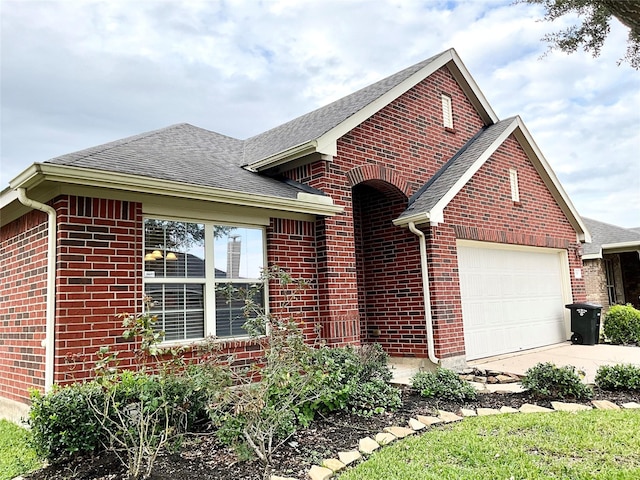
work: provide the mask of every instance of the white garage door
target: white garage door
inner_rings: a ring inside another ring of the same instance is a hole
[[[458,256],[466,352],[469,360],[562,342],[567,339],[565,324],[565,304],[569,303],[567,289],[568,276],[565,272],[566,257],[563,251],[543,248],[514,248],[477,242],[458,242]]]

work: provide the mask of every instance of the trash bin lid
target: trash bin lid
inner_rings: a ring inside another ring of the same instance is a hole
[[[576,308],[581,308],[591,310],[602,309],[602,305],[600,305],[589,303],[572,303],[574,304],[569,304],[565,305],[565,308],[571,309],[573,308],[578,309]]]

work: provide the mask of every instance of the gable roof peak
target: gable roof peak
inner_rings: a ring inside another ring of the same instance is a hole
[[[457,54],[452,48],[415,64],[346,96],[274,128],[245,140],[244,163],[250,170],[259,171],[281,165],[313,152],[331,156],[336,154],[337,149],[336,140],[442,67],[446,65],[487,125],[497,122],[498,118]]]

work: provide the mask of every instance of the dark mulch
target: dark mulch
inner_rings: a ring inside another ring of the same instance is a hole
[[[387,426],[397,425],[405,426],[411,416],[437,414],[438,409],[459,412],[460,408],[498,408],[505,405],[518,408],[525,403],[533,403],[543,406],[550,406],[550,401],[534,400],[528,393],[506,394],[481,394],[476,402],[460,403],[421,399],[407,388],[403,393],[403,405],[398,411],[369,418],[363,418],[341,412],[318,418],[309,428],[299,431],[275,454],[273,474],[304,479],[308,469],[326,458],[335,457],[339,451],[356,449],[360,438],[374,435]],[[163,455],[157,460],[152,477],[153,480],[254,480],[263,478],[264,468],[257,460],[241,461],[233,450],[221,444],[214,435],[201,435],[188,438],[181,453]],[[71,479],[94,480],[126,480],[126,473],[115,457],[104,453],[94,456],[79,457],[69,462],[51,465],[24,478],[31,480],[54,480]],[[618,404],[634,401],[640,403],[640,392],[603,392],[596,389],[593,399],[606,399]]]

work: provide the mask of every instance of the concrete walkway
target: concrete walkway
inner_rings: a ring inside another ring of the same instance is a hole
[[[602,365],[613,365],[622,363],[640,366],[640,347],[628,347],[604,344],[592,345],[574,345],[567,342],[564,343],[510,354],[482,359],[468,362],[470,366],[488,370],[494,370],[523,375],[526,370],[542,362],[552,362],[558,366],[571,365],[586,373],[585,383],[593,383],[598,368]]]

